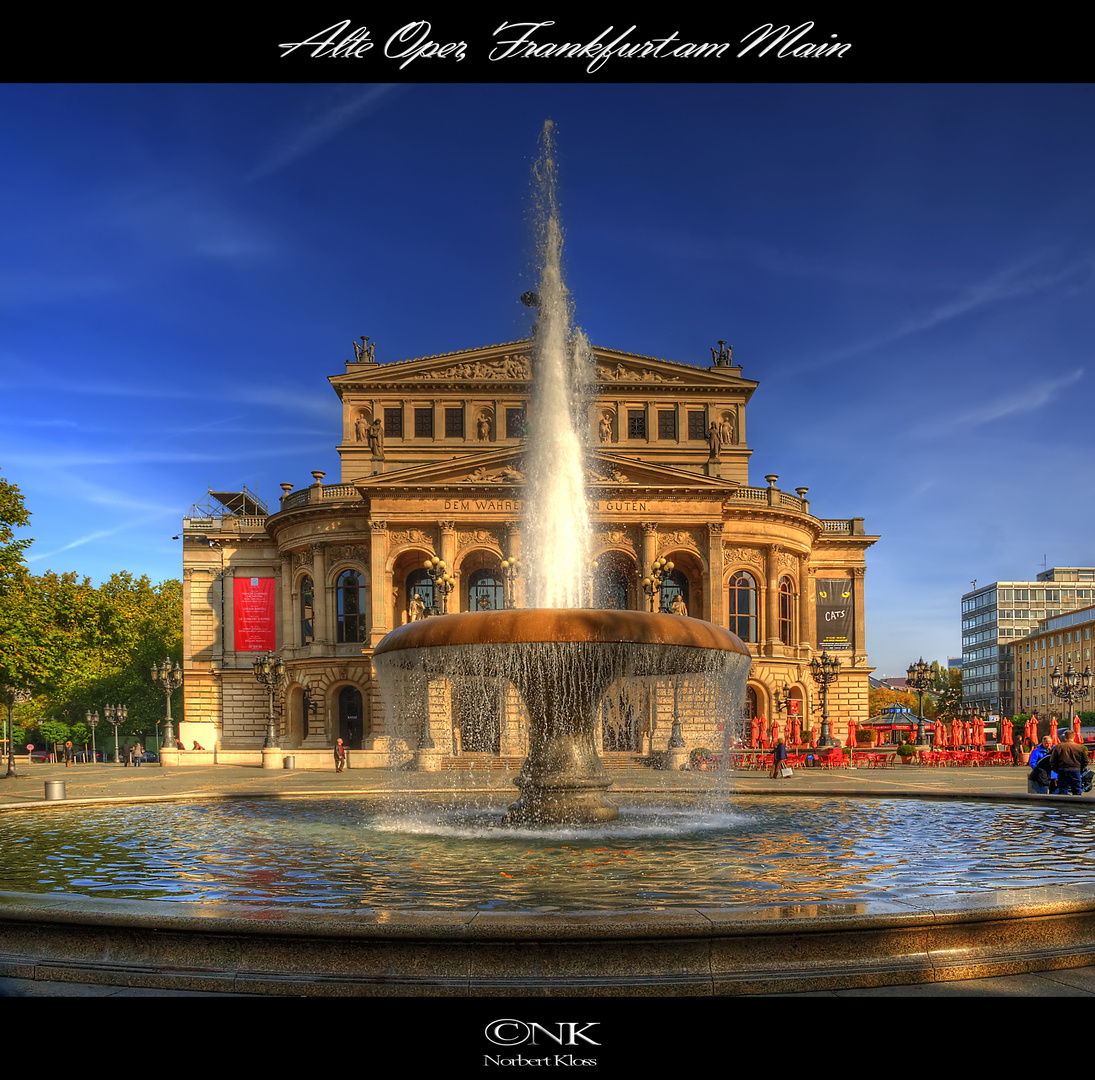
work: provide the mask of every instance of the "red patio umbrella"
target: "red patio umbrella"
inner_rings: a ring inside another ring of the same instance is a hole
[[[1073,718],[1072,724],[1075,741],[1080,742],[1082,741],[1081,732],[1081,723],[1078,715]]]
[[[771,722],[771,743],[774,747],[779,740],[780,734],[780,725],[777,719]]]
[[[768,731],[766,718],[763,714],[758,717],[759,733],[759,746],[766,749],[769,745],[768,740]]]
[[[960,721],[952,718],[949,744],[953,747],[957,747],[960,743],[961,727]]]
[[[947,739],[945,726],[941,720],[937,720],[934,726],[934,747],[942,747],[947,745]]]
[[[1011,723],[1002,718],[999,724],[999,732],[998,741],[1000,745],[1009,746],[1013,745],[1014,740]]]
[[[802,741],[801,734],[801,720],[797,717],[793,717],[789,722],[791,734],[790,741],[792,745],[800,745]]]
[[[1049,736],[1053,745],[1056,745],[1060,742],[1057,731],[1057,725],[1056,721],[1051,720],[1050,725]]]
[[[754,748],[758,747],[759,743],[759,724],[757,718],[753,717],[750,723],[750,746]]]

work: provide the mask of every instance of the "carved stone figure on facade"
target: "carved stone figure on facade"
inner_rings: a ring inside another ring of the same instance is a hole
[[[383,459],[384,455],[383,436],[384,434],[382,422],[377,418],[368,428],[368,443],[373,457],[377,459]]]
[[[370,342],[370,337],[362,335],[360,345],[356,342],[352,342],[355,352],[355,358],[357,363],[371,363],[375,362],[375,343]]]
[[[688,612],[687,606],[682,596],[679,592],[673,599],[670,606],[670,610],[674,615],[687,616]]]
[[[734,426],[732,418],[728,414],[723,417],[719,427],[720,440],[723,446],[731,446],[734,442]]]
[[[609,414],[606,413],[602,415],[599,425],[599,436],[601,444],[611,442],[612,438],[612,424]]]
[[[708,430],[707,437],[710,449],[710,456],[712,460],[716,459],[720,456],[722,444],[720,428],[718,422],[712,421]]]
[[[356,441],[360,443],[368,441],[369,422],[365,414],[358,415],[355,425],[355,435]]]
[[[477,425],[477,437],[480,442],[489,440],[491,432],[491,421],[488,415],[484,414],[479,417]]]
[[[412,594],[408,609],[408,617],[410,622],[415,622],[424,619],[426,610],[424,602],[420,594],[416,592]]]

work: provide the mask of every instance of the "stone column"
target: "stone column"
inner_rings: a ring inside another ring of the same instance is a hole
[[[522,535],[520,522],[511,522],[506,525],[507,533],[507,557],[520,559],[522,555]],[[524,567],[515,581],[514,586],[514,596],[512,601],[516,607],[524,607],[526,603],[525,576]]]
[[[228,668],[234,668],[236,664],[234,625],[234,581],[235,573],[233,567],[226,567],[222,572],[221,578],[223,618],[222,634],[223,648],[223,667]]]
[[[313,651],[329,651],[325,648],[319,649],[316,648],[329,646],[332,637],[328,623],[326,545],[317,542],[314,546],[313,601]]]
[[[457,539],[456,524],[454,520],[439,521],[440,531],[440,556],[444,561],[452,574],[456,574]],[[448,599],[448,613],[458,613],[461,609],[461,598],[462,582],[458,579],[453,590]]]
[[[853,600],[855,607],[854,638],[852,652],[854,664],[865,662],[866,657],[865,638],[864,583],[866,567],[852,567]]]
[[[817,652],[816,586],[816,577],[817,567],[808,564],[805,571],[806,581],[806,592],[803,598],[803,606],[805,610],[804,622],[806,634],[803,640],[810,648],[805,657],[808,659]]]
[[[724,569],[722,535],[723,537],[723,522],[708,522],[708,559],[709,571],[707,612],[705,616],[709,621],[720,626],[726,626]]]
[[[294,608],[292,590],[292,556],[287,553],[282,555],[280,560],[281,572],[281,640],[280,645],[281,649],[295,646],[295,636],[293,632],[293,612]]]
[[[781,644],[779,633],[779,590],[778,586],[779,572],[779,555],[782,549],[779,545],[774,544],[768,546],[766,561],[766,575],[767,579],[765,603],[766,620],[765,637],[765,653],[770,656],[776,655]]]
[[[391,599],[391,583],[386,572],[389,538],[387,522],[382,520],[370,520],[369,524],[371,532],[370,541],[370,645],[374,648],[394,624],[394,611],[390,618]]]
[[[809,646],[813,639],[811,628],[811,606],[813,598],[813,578],[806,558],[800,558],[798,568],[799,614],[799,641],[798,656],[804,659],[810,656]]]

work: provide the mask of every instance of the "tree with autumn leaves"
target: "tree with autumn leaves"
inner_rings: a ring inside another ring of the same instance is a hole
[[[154,586],[147,577],[118,572],[97,587],[73,573],[30,575],[23,558],[30,538],[16,538],[16,530],[28,525],[30,517],[18,487],[0,479],[0,684],[33,691],[33,700],[17,707],[15,723],[26,731],[38,727],[51,742],[63,732],[79,745],[90,739],[84,723],[87,710],[100,711],[105,704],[126,704],[129,714],[122,733],[152,732],[164,714],[163,692],[150,680],[151,665],[166,658],[181,660],[181,582],[172,579]],[[110,727],[102,725],[97,740],[101,746]]]

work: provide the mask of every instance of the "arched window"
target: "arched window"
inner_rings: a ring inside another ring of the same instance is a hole
[[[751,575],[740,570],[731,577],[729,585],[728,621],[730,630],[746,642],[757,642],[757,588],[755,580]]]
[[[671,611],[675,597],[680,596],[687,607],[689,599],[689,589],[687,577],[679,570],[674,569],[666,574],[663,580],[661,588],[661,611],[666,612]]]
[[[304,645],[314,641],[314,589],[313,580],[309,575],[301,579],[299,587],[300,593],[300,643]]]
[[[434,606],[434,589],[433,582],[428,573],[423,567],[410,573],[406,580],[406,592],[408,607],[411,603],[412,597],[416,594],[420,597],[427,613],[433,612]]]
[[[364,583],[361,574],[354,570],[347,570],[339,575],[336,588],[337,602],[337,643],[366,641],[365,594]]]
[[[601,568],[595,579],[594,590],[594,606],[601,609],[618,610],[627,610],[629,606],[629,583],[626,573],[617,567]]]
[[[474,572],[469,579],[468,611],[487,610],[501,610],[504,606],[504,596],[503,583],[499,575],[494,570],[487,569]]]
[[[792,580],[786,576],[779,579],[779,632],[782,643],[789,646],[795,644],[796,636],[796,597]]]

